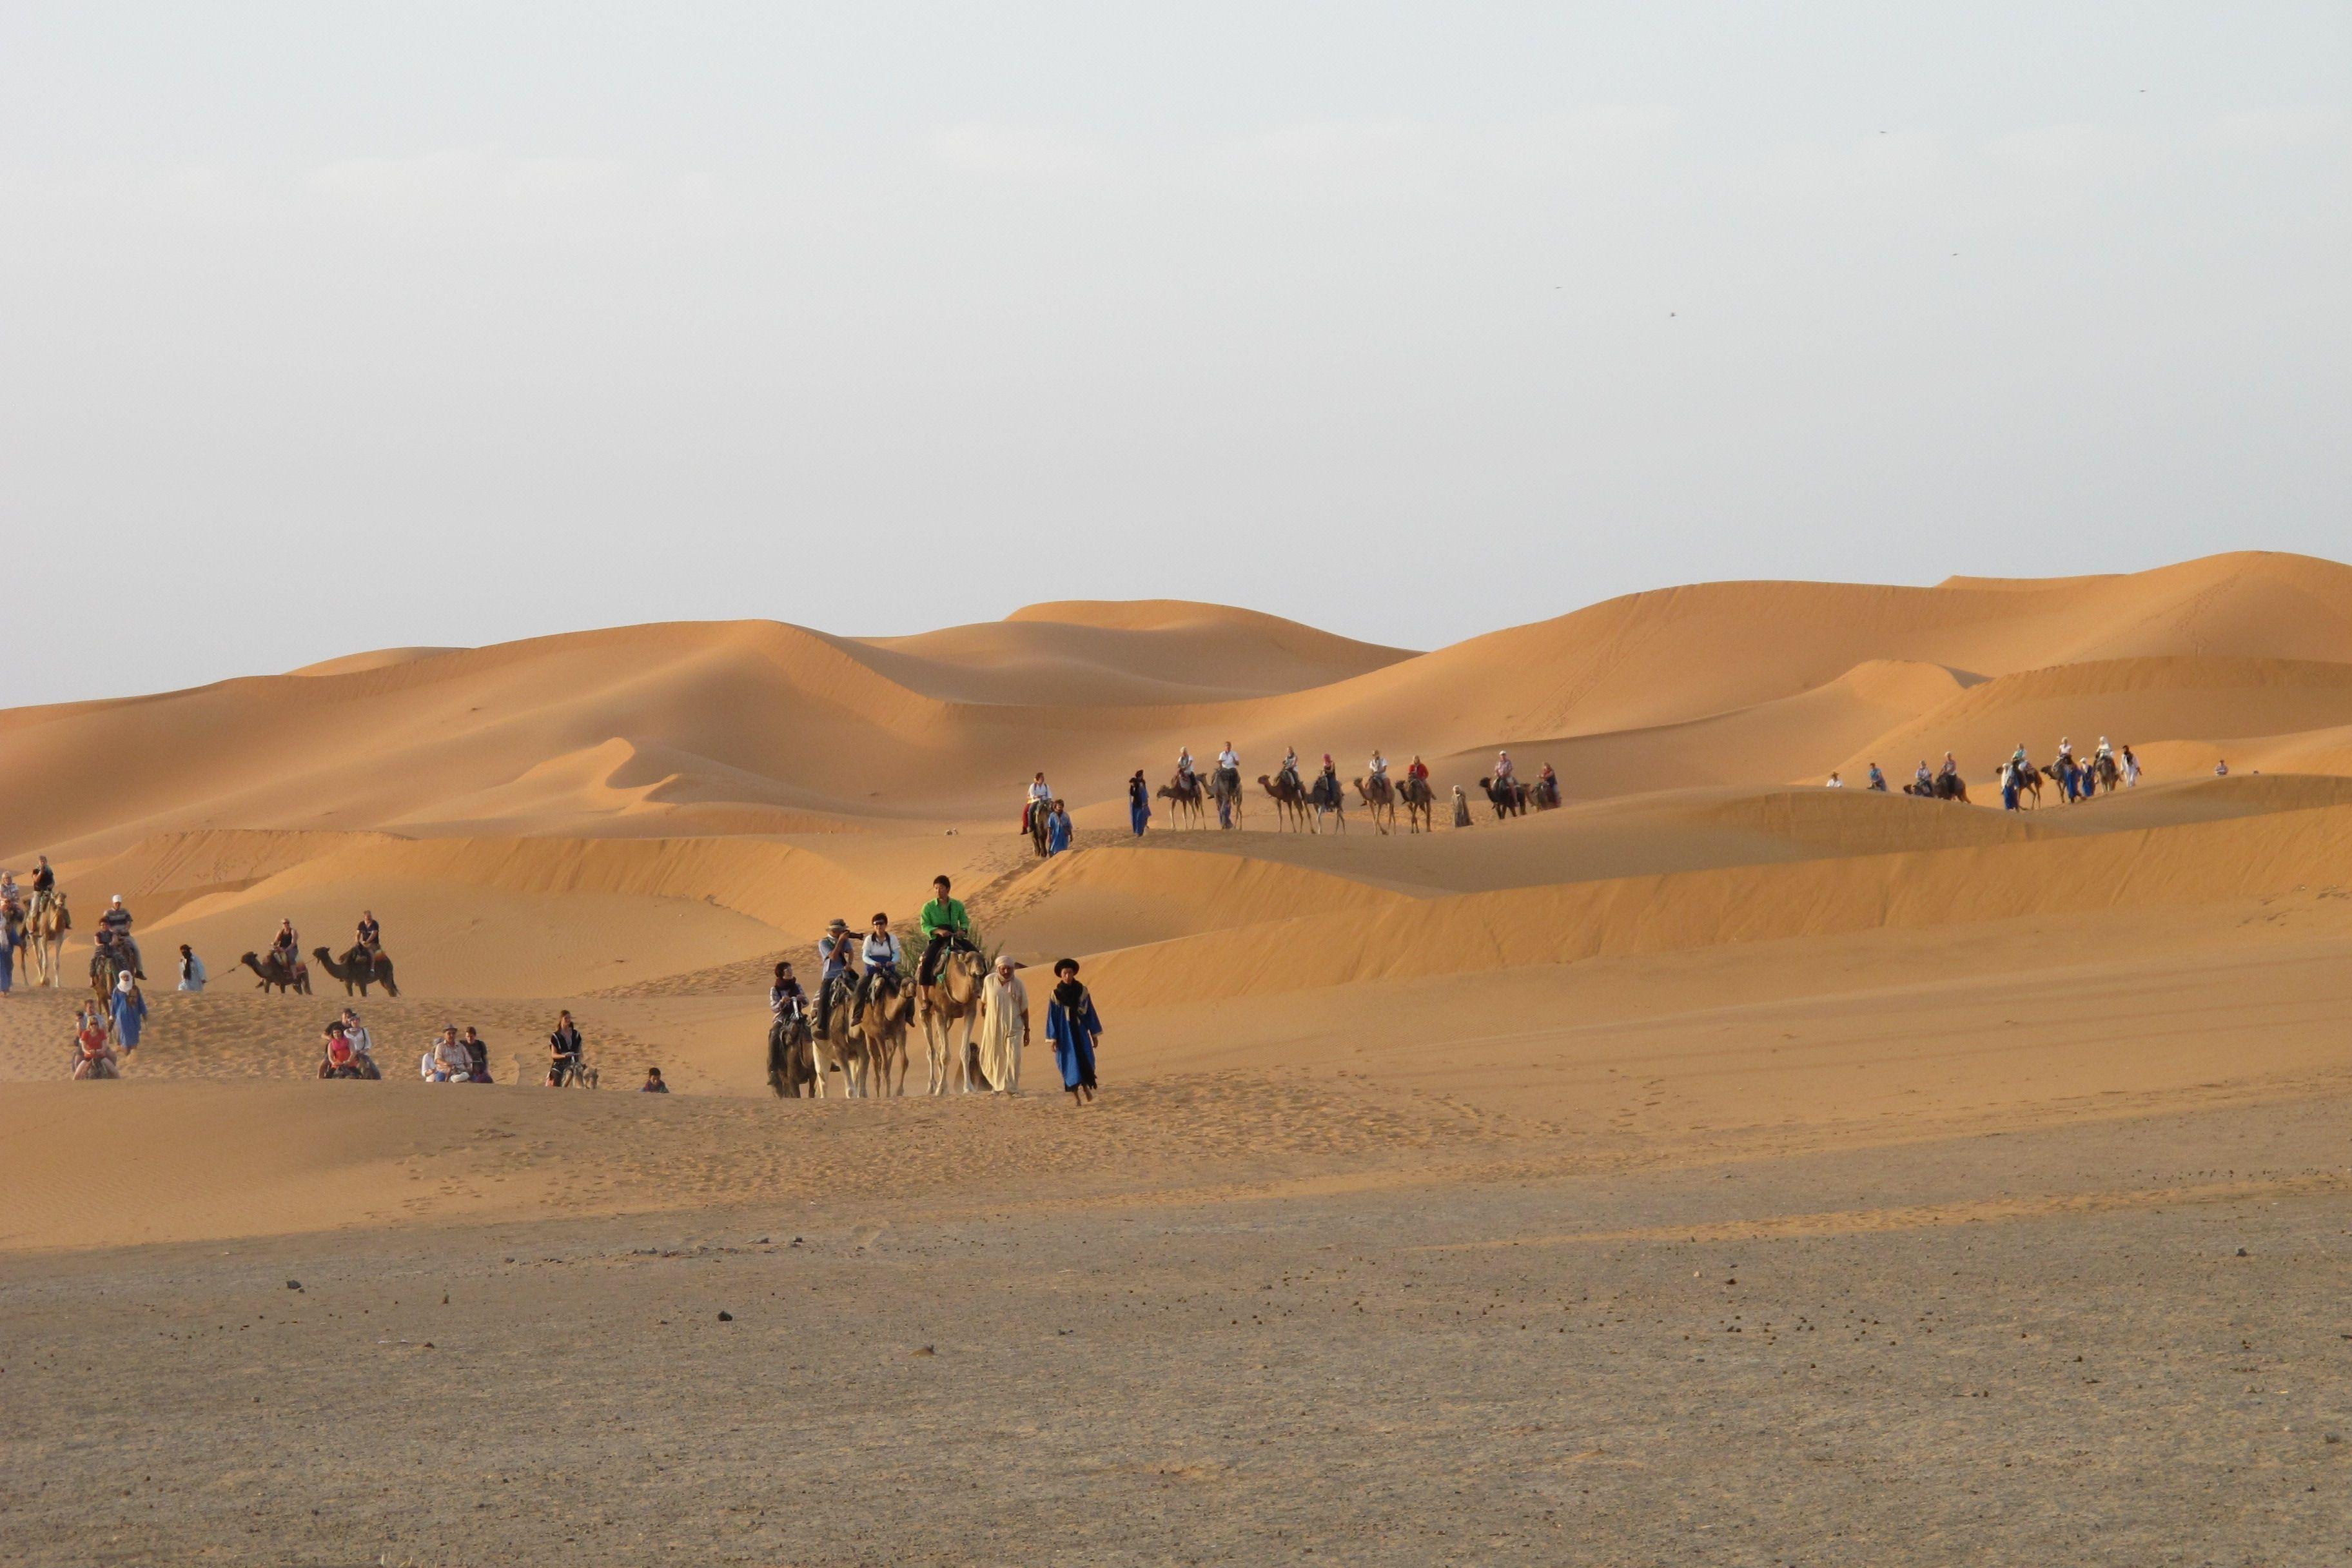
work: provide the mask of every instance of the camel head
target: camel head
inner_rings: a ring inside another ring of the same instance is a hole
[[[253,952],[249,951],[242,954],[239,962],[243,964],[253,968],[258,971],[261,966],[257,954]]]

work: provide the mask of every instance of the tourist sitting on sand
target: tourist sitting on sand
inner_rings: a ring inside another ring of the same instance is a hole
[[[187,943],[179,946],[179,979],[177,990],[183,993],[201,994],[205,991],[208,977],[205,964]]]
[[[1825,787],[1832,789],[1839,789],[1844,787],[1839,773],[1832,771],[1827,777]]]
[[[472,1081],[486,1084],[493,1082],[489,1063],[487,1042],[481,1039],[473,1026],[467,1026],[464,1032],[463,1045],[467,1056],[467,1063]]]
[[[1876,763],[1873,763],[1869,767],[1867,784],[1869,790],[1883,793],[1887,792],[1887,784],[1885,775]]]
[[[657,1067],[649,1067],[646,1070],[646,1078],[639,1092],[667,1094],[671,1092],[663,1079],[661,1069]]]
[[[423,1065],[424,1076],[432,1082],[471,1082],[471,1058],[455,1024],[445,1024],[438,1038],[425,1055]]]
[[[1075,1103],[1085,1104],[1096,1095],[1096,1050],[1104,1030],[1089,994],[1077,978],[1080,966],[1074,958],[1057,960],[1054,971],[1056,981],[1047,1010],[1045,1035],[1055,1052],[1064,1082]]]
[[[371,1032],[362,1025],[354,1008],[347,1006],[341,1013],[339,1022],[356,1057],[373,1061],[373,1044]]]

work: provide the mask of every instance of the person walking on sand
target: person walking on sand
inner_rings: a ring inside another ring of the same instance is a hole
[[[2141,768],[2129,745],[2126,744],[2121,749],[2122,768],[2126,788],[2136,787],[2141,774]]]
[[[1047,853],[1049,858],[1066,851],[1071,847],[1073,833],[1072,824],[1065,804],[1058,799],[1053,802],[1047,823]]]
[[[1454,807],[1454,826],[1457,828],[1467,828],[1473,826],[1473,818],[1464,788],[1458,784],[1451,787]]]
[[[1134,836],[1139,837],[1143,836],[1151,815],[1150,792],[1144,772],[1139,768],[1132,776],[1128,787],[1130,804],[1130,820]]]
[[[205,991],[208,977],[204,963],[188,944],[184,943],[179,946],[179,979],[177,988],[178,992],[199,994]]]
[[[1028,996],[1024,984],[1017,976],[1015,961],[1008,954],[1000,954],[983,985],[980,1001],[979,1044],[982,1071],[995,1094],[1017,1094],[1022,1055],[1029,1041],[1031,1026]]]
[[[1045,1033],[1062,1073],[1065,1088],[1077,1105],[1090,1102],[1097,1094],[1096,1052],[1104,1030],[1089,993],[1077,978],[1080,966],[1076,959],[1062,958],[1053,967],[1056,980],[1048,1006]]]
[[[125,971],[119,974],[110,1006],[115,1034],[125,1056],[137,1049],[148,1014],[147,1005],[131,973]]]

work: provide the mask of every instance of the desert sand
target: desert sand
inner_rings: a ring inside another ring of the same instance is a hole
[[[770,622],[626,626],[475,648],[401,647],[194,689],[0,712],[0,868],[52,857],[78,921],[63,987],[0,997],[0,1562],[636,1563],[2337,1563],[2351,1484],[2352,568],[2305,557],[2234,553],[2130,575],[1889,586],[1730,582],[1635,595],[1425,653],[1359,642],[1254,612],[1191,603],[1059,603],[922,636],[862,640]],[[1033,966],[1076,956],[1105,1015],[1101,1100],[1069,1104],[1039,1038],[1014,1097],[776,1100],[764,1082],[765,972],[781,956],[811,975],[826,920],[911,919],[935,873],[952,875],[990,946]],[[1469,829],[1283,833],[1255,783],[1240,830],[1127,832],[1124,781],[1232,741],[1254,780],[1290,745],[1357,778],[1373,747],[1471,792]],[[287,920],[340,951],[362,907],[382,918],[402,991],[358,999],[390,1080],[319,1083],[315,1041],[343,990],[264,994],[236,962]],[[62,1081],[89,925],[115,892],[137,915],[153,1016],[119,1084]],[[2136,751],[2142,784],[2083,803],[1999,811],[1995,764],[2105,736]],[[1564,781],[1565,807],[1499,822],[1475,786],[1500,748]],[[496,1086],[421,1084],[415,1058],[444,1021],[490,1039]],[[1953,750],[1977,805],[1822,787],[1877,763],[1895,783]],[[1074,809],[1075,849],[1041,863],[1015,820],[1040,768]],[[556,1008],[580,1017],[603,1089],[537,1088]],[[187,942],[211,967],[205,995],[172,994],[166,959]],[[629,1093],[658,1064],[675,1093]]]

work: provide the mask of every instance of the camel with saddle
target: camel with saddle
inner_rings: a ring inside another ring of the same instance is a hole
[[[1222,828],[1237,828],[1241,826],[1244,796],[1239,769],[1221,767],[1208,775],[1210,797],[1217,810]]]
[[[331,979],[345,984],[347,996],[355,991],[362,996],[367,995],[372,985],[381,985],[390,997],[398,998],[392,960],[380,952],[355,942],[339,960],[324,946],[312,949],[312,956]]]
[[[1524,814],[1528,810],[1532,792],[1527,784],[1516,778],[1499,778],[1483,777],[1478,780],[1479,788],[1486,795],[1497,820]]]
[[[896,973],[886,973],[876,979],[861,1014],[852,1024],[852,1034],[859,1038],[868,1063],[867,1072],[871,1093],[883,1097],[901,1096],[908,1065],[908,1037],[911,1026],[914,1001],[912,982]]]
[[[283,955],[274,950],[265,957],[249,951],[242,955],[239,962],[257,975],[259,989],[310,994],[311,989],[307,964],[297,963],[289,965]]]
[[[61,890],[35,893],[24,922],[26,951],[32,958],[31,984],[61,987],[61,955],[65,936],[73,928],[65,895]]]
[[[961,1093],[991,1088],[981,1070],[974,1035],[987,964],[982,953],[969,945],[958,945],[940,956],[937,972],[930,984],[918,985],[917,1007],[927,1041],[929,1062],[928,1095],[948,1094],[951,1077],[958,1082]],[[956,1044],[959,1026],[961,1034],[961,1045]]]
[[[1375,775],[1368,780],[1360,777],[1351,781],[1370,821],[1381,834],[1389,835],[1393,827],[1397,793],[1395,785],[1385,775]]]
[[[1276,776],[1258,775],[1257,782],[1276,804],[1279,826],[1283,831],[1295,827],[1305,831],[1309,824],[1307,795],[1294,771],[1286,769]]]
[[[1204,807],[1208,795],[1207,788],[1201,775],[1195,773],[1189,779],[1181,772],[1155,792],[1158,798],[1171,804],[1171,825],[1205,827]]]

